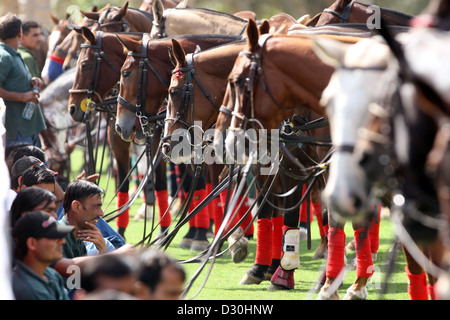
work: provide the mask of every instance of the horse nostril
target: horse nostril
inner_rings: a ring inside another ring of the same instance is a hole
[[[73,103],[72,105],[70,105],[69,109],[69,113],[72,117],[75,113],[76,111],[76,107]]]
[[[120,135],[122,132],[121,128],[119,124],[116,124],[115,127],[116,132]]]
[[[168,143],[164,143],[162,147],[162,151],[165,156],[168,156],[170,154],[171,150],[170,144]]]

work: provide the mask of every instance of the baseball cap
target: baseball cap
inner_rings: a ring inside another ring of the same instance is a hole
[[[68,233],[72,232],[75,228],[74,226],[62,225],[57,223],[56,219],[46,212],[42,211],[33,211],[27,213],[18,219],[14,226],[13,233],[13,237],[21,240],[25,240],[30,237],[38,239],[43,238],[57,239],[64,238]]]
[[[40,167],[45,168],[53,174],[55,175],[58,173],[47,168],[43,162],[39,159],[33,156],[25,156],[25,157],[18,159],[14,164],[11,169],[11,174],[16,177],[20,176],[28,169],[32,167]]]

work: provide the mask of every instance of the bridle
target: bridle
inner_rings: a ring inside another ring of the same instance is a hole
[[[253,99],[256,81],[259,81],[264,91],[268,94],[270,98],[279,109],[285,111],[291,110],[293,109],[282,105],[276,100],[265,80],[265,79],[261,62],[262,56],[262,51],[268,39],[269,39],[274,35],[270,34],[262,34],[258,41],[259,46],[255,52],[244,50],[239,53],[239,56],[245,56],[251,60],[250,66],[249,75],[245,80],[245,90],[242,108],[243,112],[233,111],[229,110],[227,107],[222,105],[219,109],[219,111],[229,116],[234,116],[238,118],[242,121],[240,128],[229,128],[229,130],[239,130],[244,129],[249,122],[257,121],[254,116],[255,115],[254,108],[254,99]],[[230,78],[230,85],[234,88],[234,83],[233,85]],[[246,116],[250,113],[250,117]]]
[[[95,107],[110,104],[112,103],[109,101],[104,101],[103,97],[96,91],[97,89],[102,61],[106,62],[116,74],[120,75],[120,71],[115,68],[102,49],[102,43],[103,31],[97,31],[96,36],[97,40],[96,40],[95,44],[85,43],[81,44],[81,49],[85,48],[88,49],[94,49],[94,53],[92,73],[91,72],[89,84],[87,89],[70,89],[69,92],[70,94],[75,93],[87,93],[86,99],[81,102],[81,107],[86,114],[94,110]],[[93,94],[97,97],[100,103],[96,103],[92,100]]]
[[[211,96],[205,89],[201,83],[195,71],[194,64],[194,53],[186,54],[186,66],[181,68],[174,69],[171,74],[179,75],[180,71],[186,74],[185,82],[182,87],[181,92],[181,97],[178,109],[175,118],[166,117],[165,121],[172,121],[174,125],[175,123],[179,122],[188,128],[192,126],[187,123],[187,115],[190,107],[191,115],[191,119],[193,119],[194,107],[194,80],[205,96],[214,107],[219,111],[219,108]],[[179,93],[178,87],[171,95],[178,95]]]
[[[351,1],[344,9],[343,13],[341,14],[335,11],[328,8],[324,9],[323,12],[331,14],[336,17],[340,19],[340,23],[347,23],[349,18],[350,13],[354,4],[354,1]]]
[[[168,81],[160,74],[157,71],[150,62],[148,56],[148,45],[150,38],[145,37],[142,41],[141,52],[128,52],[128,55],[139,58],[139,62],[137,90],[138,90],[136,98],[136,105],[134,105],[128,101],[119,94],[116,101],[128,110],[134,113],[139,121],[139,123],[143,132],[146,136],[153,134],[153,132],[146,131],[149,124],[156,124],[160,120],[164,119],[165,115],[165,110],[156,115],[149,114],[145,111],[145,107],[147,83],[147,76],[148,68],[152,71],[159,81],[169,86]],[[151,131],[153,131],[152,127]]]

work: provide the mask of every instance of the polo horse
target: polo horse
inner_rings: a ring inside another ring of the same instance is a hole
[[[153,128],[155,123],[160,116],[160,109],[167,95],[167,89],[173,66],[166,48],[171,44],[171,38],[157,39],[144,39],[140,41],[133,41],[120,37],[128,54],[127,58],[122,67],[120,82],[120,89],[117,108],[116,130],[123,140],[128,141],[134,137],[142,139],[144,131],[150,130],[142,122]],[[194,51],[197,47],[208,48],[240,39],[240,36],[214,35],[186,35],[174,37],[186,46],[189,50]],[[204,238],[204,234],[196,236],[193,241],[199,242],[198,237]],[[156,136],[155,143],[160,141]]]
[[[395,113],[388,112],[391,105],[398,110],[403,101],[410,101],[412,97],[403,97],[398,85],[398,68],[387,46],[377,40],[363,40],[356,45],[348,48],[336,43],[317,42],[318,53],[326,61],[336,67],[336,71],[324,93],[322,102],[327,108],[336,143],[335,167],[330,172],[333,176],[324,194],[331,206],[344,218],[367,219],[367,208],[371,191],[394,210],[392,197],[397,192],[401,192],[397,197],[413,198],[415,204],[422,204],[415,211],[428,207],[425,212],[436,212],[435,190],[423,169],[424,160],[428,152],[422,148],[429,149],[433,139],[423,132],[432,131],[434,126],[426,116],[420,115],[420,126],[416,126],[408,134],[411,138],[405,140],[404,121],[396,120],[408,115],[414,118],[418,116],[418,110]],[[435,275],[430,277],[431,282],[427,291],[424,270],[412,254],[414,248],[404,246],[407,265],[406,271],[410,284],[408,288],[411,299],[428,299],[428,293],[434,297],[432,285],[435,281]],[[405,227],[415,241],[424,245],[425,253],[431,254],[431,261],[439,261],[443,248],[439,245],[430,245],[437,231],[432,229],[406,218]],[[361,129],[370,118],[378,119],[369,129]],[[402,147],[386,153],[395,143],[396,139],[400,139]],[[375,79],[380,84],[375,88],[365,87]],[[346,117],[346,124],[351,124],[343,128],[341,118]],[[395,153],[400,150],[403,154],[400,159]],[[358,139],[358,130],[365,134]],[[385,123],[387,117],[391,119],[393,123]],[[408,147],[408,143],[414,143],[414,148]],[[363,145],[357,140],[366,140]],[[397,123],[398,128],[394,128],[393,124]],[[399,158],[401,165],[397,166]],[[347,118],[350,113],[352,118]],[[405,218],[409,215],[405,212]]]
[[[245,48],[245,42],[241,41],[186,56],[184,50],[174,39],[173,53],[176,58],[177,64],[173,72],[172,80],[169,89],[169,96],[163,152],[175,161],[179,161],[180,156],[190,158],[191,154],[185,155],[174,153],[181,140],[169,138],[180,129],[192,129],[196,121],[201,123],[201,130],[205,131],[206,137],[213,126],[219,113],[219,106],[224,97],[228,76],[238,55]],[[247,272],[240,284],[252,284],[259,283],[270,278],[278,267],[281,251],[281,230],[283,218],[282,211],[273,216],[270,206],[264,205],[258,217],[257,258],[254,266]],[[230,229],[236,229],[237,234],[232,234],[229,245],[232,257],[238,256],[237,261],[239,261],[248,249],[242,248],[246,245],[245,241],[235,240],[244,231],[248,229],[249,222],[245,216],[246,210],[238,211],[234,220],[230,225]],[[220,225],[225,212],[218,212],[216,218],[216,228]],[[294,207],[293,213],[298,219],[299,209],[294,203],[285,207]],[[297,199],[301,198],[302,189],[298,188],[294,195]],[[222,207],[224,209],[226,190],[221,193]],[[237,232],[238,220],[242,220],[242,230]],[[264,23],[261,27],[261,32],[267,32],[270,28],[269,24],[264,31]],[[241,203],[243,196],[239,196],[237,203]],[[217,61],[221,61],[219,69]],[[296,177],[293,173],[289,178]],[[272,224],[275,229],[272,233]],[[285,160],[282,165],[287,165]],[[287,213],[284,219],[288,219]]]
[[[150,33],[152,38],[157,38],[185,34],[228,34],[239,35],[243,34],[249,20],[245,18],[241,18],[239,13],[233,14],[202,8],[186,8],[180,7],[165,9],[160,0],[155,0],[153,4],[154,24]],[[284,33],[297,22],[293,17],[285,13],[281,13],[270,17],[271,33]]]
[[[324,111],[320,104],[320,98],[333,72],[333,68],[325,64],[314,54],[312,42],[306,37],[281,36],[277,37],[263,36],[259,38],[258,33],[250,25],[247,32],[248,44],[246,50],[238,58],[231,74],[228,89],[231,94],[225,96],[224,103],[231,112],[219,115],[216,125],[216,135],[222,135],[227,127],[239,128],[242,122],[248,119],[256,119],[262,127],[269,129],[277,128],[283,120],[287,119],[304,107],[319,115],[324,115]],[[345,233],[343,231],[343,224],[336,220],[328,210],[328,255],[326,275],[326,280],[322,290],[328,288],[338,278],[344,266]],[[258,77],[252,81],[254,85],[250,95],[245,100],[243,96],[247,75],[252,64]],[[352,293],[364,287],[370,275],[364,273],[364,277],[357,277],[353,286]],[[342,36],[338,39],[343,42],[356,43],[360,38]],[[321,147],[316,149],[319,154],[328,154],[327,148]],[[353,299],[357,297],[353,293],[345,298]],[[319,293],[319,299],[330,298]],[[284,63],[287,61],[296,61],[295,65]],[[360,231],[360,226],[354,225],[354,229]],[[246,103],[244,108],[244,101],[251,101],[251,104]],[[278,79],[268,83],[268,79]],[[339,285],[340,281],[336,281],[335,285]],[[227,148],[233,147],[226,143]],[[308,76],[314,73],[314,77]],[[231,90],[233,86],[235,93]],[[290,272],[294,270],[283,270]]]
[[[374,24],[378,22],[381,16],[387,25],[407,26],[413,17],[410,15],[397,11],[386,8],[382,8],[351,0],[336,0],[331,6],[325,9],[320,13],[315,16],[309,21],[306,24],[307,27],[316,27],[330,24],[347,23],[369,23]],[[380,17],[375,16],[379,13],[377,11],[379,9]]]
[[[141,6],[140,4],[139,10],[150,12],[154,11],[153,10],[153,0],[143,0]],[[175,1],[171,0],[163,0],[162,3],[165,8],[172,8],[176,7],[179,3]]]

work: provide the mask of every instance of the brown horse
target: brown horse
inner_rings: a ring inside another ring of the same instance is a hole
[[[139,56],[135,57],[133,54],[129,54],[123,65],[121,74],[120,85],[119,100],[117,108],[116,130],[124,140],[129,141],[136,135],[142,135],[142,130],[136,128],[136,107],[138,99],[141,99],[141,103],[146,106],[143,111],[149,115],[154,116],[158,113],[164,100],[167,96],[167,90],[171,76],[173,65],[166,49],[172,45],[172,38],[149,40],[145,52],[150,67],[147,73],[146,86],[138,93],[139,81]],[[187,51],[191,52],[195,51],[197,47],[204,49],[239,40],[239,36],[213,35],[186,35],[174,37],[178,41],[183,44]],[[143,41],[134,41],[120,37],[128,52],[132,53],[141,54],[143,47]]]
[[[150,33],[152,38],[158,38],[186,34],[218,34],[239,35],[243,33],[247,24],[247,20],[238,17],[234,15],[212,10],[200,8],[176,8],[164,9],[161,0],[155,0],[153,4],[154,23]]]
[[[173,39],[173,53],[177,62],[169,89],[169,97],[166,120],[165,139],[169,138],[163,146],[163,152],[175,161],[179,161],[176,154],[171,153],[169,149],[175,149],[178,142],[170,140],[170,136],[178,129],[186,129],[196,121],[201,121],[201,129],[205,131],[211,128],[220,112],[218,107],[223,99],[225,92],[228,76],[238,55],[245,46],[245,41],[229,44],[194,54],[191,58],[186,58],[184,50],[177,41]],[[244,277],[240,284],[255,284],[271,277],[279,265],[279,257],[276,252],[281,250],[281,234],[281,224],[273,222],[283,218],[283,211],[278,210],[274,213],[274,208],[269,205],[264,205],[259,213],[258,220],[260,226],[274,223],[274,232],[259,233],[257,240],[257,254],[258,258],[253,266]],[[285,220],[290,219],[291,214],[298,222],[299,208],[295,206],[302,195],[302,188],[298,189],[293,195],[294,200],[286,198],[285,208],[295,208],[285,213]],[[288,181],[278,182],[275,190],[284,193],[297,185],[299,180],[293,179],[293,173]],[[189,90],[189,97],[195,97],[186,107],[183,92],[183,87],[191,87],[189,81],[193,84],[192,91]],[[280,245],[278,250],[274,244],[274,251],[271,256],[272,247],[271,242],[273,236],[274,242]],[[263,23],[261,32],[267,32],[270,27],[265,28]],[[233,257],[236,244],[230,248]],[[312,165],[303,157],[303,164]],[[288,161],[284,160],[282,165],[288,167]],[[188,80],[191,72],[196,77]],[[275,199],[278,207],[280,199]],[[266,177],[260,180],[261,184]],[[317,251],[320,255],[320,246]],[[274,198],[269,201],[274,203]],[[241,247],[246,243],[240,243]],[[265,256],[262,252],[266,252]]]
[[[380,17],[377,17],[376,14],[380,13],[382,18],[385,20],[387,25],[408,26],[410,21],[413,17],[413,16],[393,10],[385,8],[379,8],[379,12],[376,12],[375,7],[370,7],[370,5],[350,0],[336,0],[331,6],[311,19],[306,25],[309,27],[321,26],[329,24],[342,23],[376,23]]]
[[[327,84],[333,72],[333,68],[325,64],[314,54],[312,42],[307,37],[285,36],[259,37],[255,24],[252,21],[247,29],[247,47],[238,58],[230,75],[227,90],[223,104],[230,110],[235,110],[230,114],[220,114],[217,120],[215,142],[217,137],[223,136],[224,130],[228,128],[241,128],[243,123],[253,118],[258,120],[265,129],[276,129],[284,119],[288,119],[297,112],[301,112],[302,108],[306,108],[320,115],[324,115],[324,110],[320,104],[321,95]],[[329,229],[328,236],[328,255],[326,279],[323,289],[330,287],[341,271],[343,266],[345,239],[342,235],[344,224],[334,220],[334,215],[328,212]],[[365,287],[368,277],[358,277],[352,287],[356,292]],[[254,66],[252,73],[257,76],[250,81],[254,86],[250,89],[245,86],[251,66]],[[348,37],[337,37],[341,42],[356,43],[360,38]],[[323,155],[328,152],[327,148],[319,147],[316,152]],[[354,224],[355,231],[361,227]],[[328,298],[320,295],[319,298]],[[245,92],[250,92],[246,97]],[[338,246],[341,250],[335,250]]]

